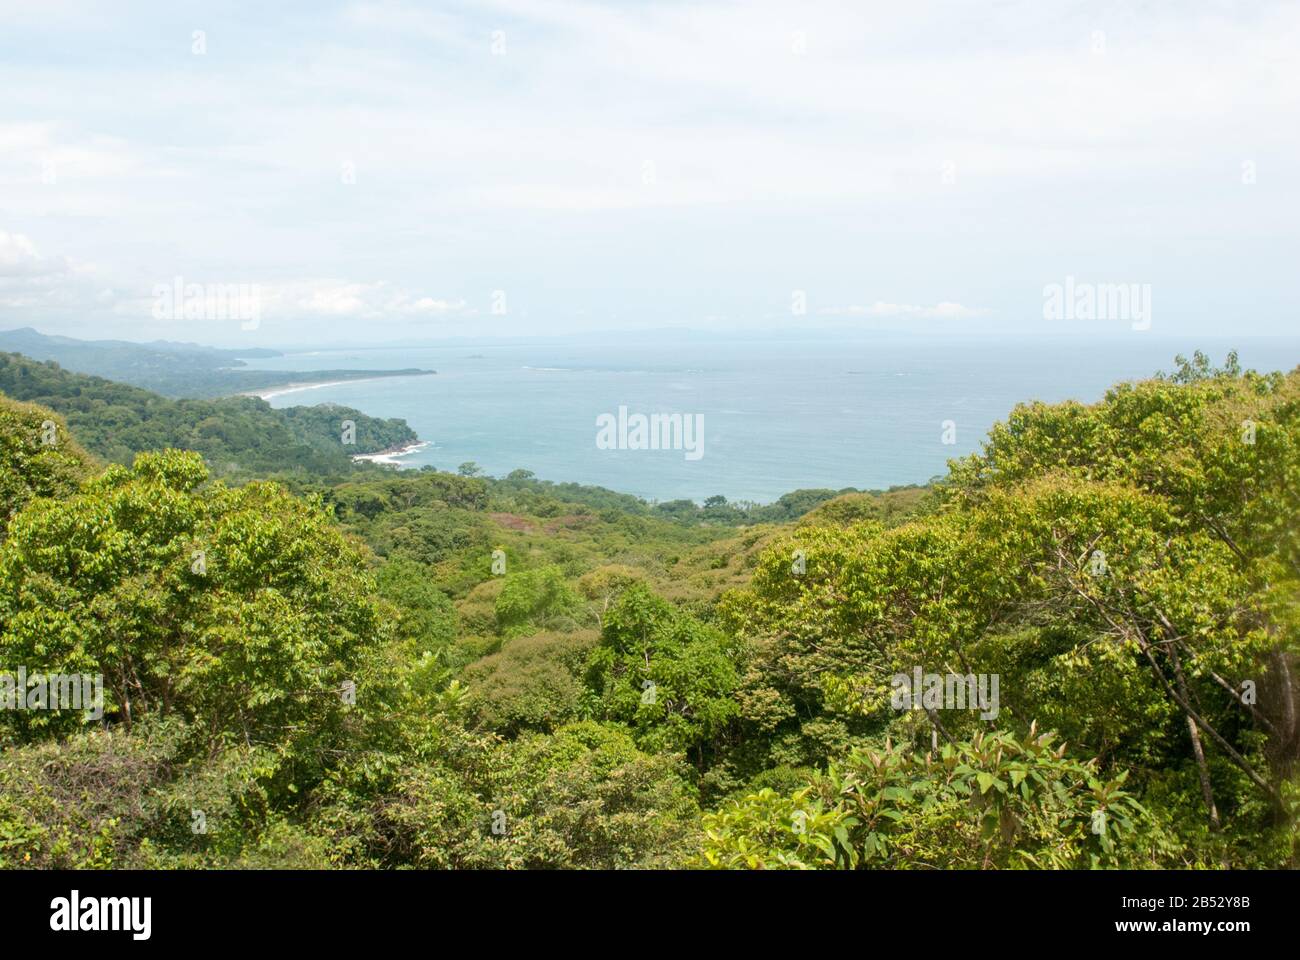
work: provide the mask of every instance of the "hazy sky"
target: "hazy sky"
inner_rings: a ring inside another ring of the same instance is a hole
[[[0,328],[25,326],[82,337],[166,338],[228,344],[552,333],[645,327],[902,329],[958,335],[1295,333],[1300,272],[1300,3],[847,2],[575,2],[571,0],[484,0],[472,3],[91,3],[0,0]],[[1127,319],[1044,320],[1044,287],[1066,281],[1150,285],[1151,330],[1134,333]],[[154,288],[180,277],[187,284],[256,284],[261,318],[253,330],[232,319],[156,319]]]

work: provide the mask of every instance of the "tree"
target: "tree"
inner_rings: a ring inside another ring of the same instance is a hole
[[[40,497],[61,497],[70,495],[95,471],[94,461],[69,435],[62,418],[51,411],[35,405],[15,402],[0,394],[0,538],[4,534],[13,516],[32,499]]]
[[[1300,378],[1237,373],[1230,362],[1226,371],[1205,371],[1187,382],[1155,381],[1118,387],[1099,405],[1022,406],[993,430],[985,453],[953,463],[936,511],[889,530],[869,521],[841,527],[806,526],[763,555],[749,591],[724,598],[721,621],[756,652],[738,694],[746,720],[768,739],[770,763],[825,765],[890,733],[905,741],[969,742],[984,727],[975,710],[891,710],[887,679],[918,667],[948,675],[1000,675],[1002,702],[997,724],[1013,735],[1037,719],[1058,728],[1078,749],[1112,767],[1151,770],[1136,787],[1153,787],[1158,777],[1178,777],[1200,801],[1205,828],[1284,837],[1291,818],[1288,781],[1295,758],[1296,531],[1300,526],[1294,484],[1300,470]],[[1188,843],[1210,843],[1179,810],[1173,816]]]
[[[935,754],[887,743],[883,749],[859,751],[786,798],[767,789],[731,802],[704,818],[705,837],[700,856],[703,866],[757,869],[860,868],[984,869],[1013,867],[1078,868],[1142,865],[1152,827],[1148,813],[1125,789],[1126,772],[1106,781],[1096,775],[1097,760],[1084,763],[1065,757],[1065,747],[1052,748],[1053,736],[1032,730],[1023,739],[1000,733],[946,745]]]
[[[580,598],[568,584],[559,566],[550,565],[543,567],[511,573],[506,577],[495,604],[495,614],[498,630],[518,636],[527,633],[539,627],[572,625],[581,605]]]
[[[717,759],[728,732],[739,711],[732,694],[738,684],[737,661],[742,649],[719,631],[681,612],[640,583],[629,586],[605,615],[600,646],[590,656],[586,678],[595,698],[598,716],[630,725],[641,748],[656,751],[688,750],[701,770]]]
[[[398,637],[405,641],[412,652],[420,654],[446,647],[454,641],[457,631],[457,614],[454,606],[448,597],[435,585],[433,573],[428,567],[406,558],[388,560],[375,574],[380,595],[397,606],[399,618],[396,629]]]
[[[248,396],[208,400],[167,398],[138,388],[60,369],[57,364],[36,362],[20,355],[0,353],[0,390],[16,400],[36,403],[58,412],[86,448],[104,459],[129,465],[135,453],[179,447],[201,453],[214,472],[244,476],[309,472],[340,475],[384,468],[352,464],[351,455],[379,451],[416,439],[414,433],[402,419],[379,420],[354,409],[333,405],[272,409],[266,401]],[[355,425],[355,444],[342,444],[342,421],[349,420]]]
[[[344,725],[349,705],[341,690],[360,679],[369,653],[384,635],[385,621],[362,550],[339,533],[320,504],[301,502],[273,483],[253,483],[235,490],[207,482],[207,471],[197,454],[170,451],[138,456],[132,470],[116,465],[69,499],[33,501],[15,517],[0,553],[0,659],[49,674],[103,674],[108,715],[128,727],[149,716],[180,716],[193,723],[207,741],[270,745],[299,762],[298,775],[308,782],[320,759],[313,746]],[[33,713],[6,712],[2,721],[26,736],[77,725],[81,717],[44,711]]]
[[[563,724],[578,719],[583,694],[582,669],[598,638],[594,631],[580,631],[573,633],[542,633],[513,639],[501,650],[469,665],[461,675],[468,688],[468,706],[475,717],[490,729],[506,736],[514,736],[526,730],[548,732]]]

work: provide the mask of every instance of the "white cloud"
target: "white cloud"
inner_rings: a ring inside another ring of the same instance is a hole
[[[120,137],[60,130],[51,122],[5,123],[0,117],[0,183],[11,187],[62,186],[84,185],[99,182],[115,183],[137,175],[158,175],[160,170],[151,169],[145,154]],[[8,207],[22,198],[18,196],[6,197]]]
[[[465,311],[465,301],[451,301],[396,288],[387,282],[352,282],[335,279],[317,279],[260,285],[264,311],[268,316],[289,319],[300,317],[313,317],[363,320],[437,316]]]
[[[1244,277],[1272,304],[1294,300],[1284,279],[1258,276],[1294,239],[1299,209],[1286,172],[1300,164],[1300,6],[1290,3],[1095,6],[1016,0],[977,8],[961,2],[658,0],[618,6],[580,0],[489,0],[440,4],[323,1],[308,14],[272,5],[254,17],[210,16],[206,56],[189,54],[190,17],[163,4],[108,18],[85,3],[61,3],[56,16],[4,15],[13,56],[0,65],[0,219],[72,259],[102,264],[117,290],[146,290],[158,275],[260,283],[278,314],[314,335],[334,320],[457,317],[498,287],[529,306],[492,325],[502,332],[560,331],[567,324],[660,324],[687,316],[749,317],[796,284],[850,304],[857,270],[869,266],[915,302],[840,307],[844,316],[961,319],[1014,315],[1016,290],[1036,291],[1041,276],[1093,270],[1175,276],[1209,326],[1223,314],[1207,284]],[[1259,184],[1242,190],[1241,162],[1258,162]],[[340,183],[340,159],[355,163],[356,183]],[[505,55],[493,55],[493,31],[504,31]],[[1104,55],[1090,49],[1094,31],[1104,34]],[[989,306],[936,302],[943,294]],[[124,300],[121,315],[148,313]]]
[[[153,314],[155,287],[224,286],[239,285],[256,290],[261,315],[271,322],[291,325],[295,321],[418,321],[473,313],[465,301],[438,297],[408,290],[384,281],[360,282],[338,279],[308,279],[260,283],[238,276],[195,275],[158,278],[144,286],[118,278],[114,284],[92,265],[76,263],[65,257],[43,255],[27,235],[0,230],[0,306],[12,312],[9,317],[39,328],[50,316],[71,317],[102,332],[104,322],[146,323]],[[154,329],[152,335],[177,336],[174,321],[170,327]],[[206,330],[208,336],[222,331]]]
[[[43,278],[69,273],[69,267],[66,261],[42,257],[33,243],[27,236],[0,230],[0,278]]]
[[[80,307],[99,307],[113,300],[113,292],[103,284],[92,265],[75,263],[64,257],[44,256],[27,235],[0,230],[0,306],[9,310],[28,310],[32,312],[31,320],[38,323],[43,316],[43,311],[76,309]]]

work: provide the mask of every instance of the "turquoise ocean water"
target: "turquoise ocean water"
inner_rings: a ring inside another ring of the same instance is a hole
[[[302,371],[345,367],[379,369],[420,367],[439,371],[436,376],[371,380],[284,393],[269,400],[275,407],[336,401],[377,417],[403,417],[430,445],[401,461],[408,467],[431,465],[447,471],[472,460],[496,477],[518,468],[533,470],[541,479],[595,484],[652,499],[703,499],[711,494],[766,503],[798,487],[875,488],[925,481],[944,472],[947,458],[976,451],[989,428],[1021,401],[1098,400],[1112,383],[1172,369],[1174,354],[1200,348],[1218,362],[1236,346],[1246,367],[1287,370],[1300,363],[1300,339],[1160,341],[1136,333],[1129,339],[1081,342],[892,342],[809,340],[682,339],[667,335],[585,340],[505,341],[412,348],[361,348],[308,351],[249,363],[249,367]],[[689,461],[681,450],[603,450],[596,447],[597,416],[617,413],[621,404],[631,413],[703,414],[703,457]],[[956,444],[943,444],[944,420],[955,422]]]

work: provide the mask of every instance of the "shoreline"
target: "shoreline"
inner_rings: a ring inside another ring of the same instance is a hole
[[[431,442],[417,439],[408,443],[373,453],[353,455],[350,459],[354,462],[367,462],[401,466],[399,458],[407,456],[432,444]]]
[[[268,401],[273,398],[289,394],[315,389],[348,384],[370,382],[407,377],[435,375],[436,370],[419,373],[407,373],[384,376],[372,376],[352,378],[340,380],[316,381],[295,381],[278,385],[239,392],[236,396],[249,396]]]

